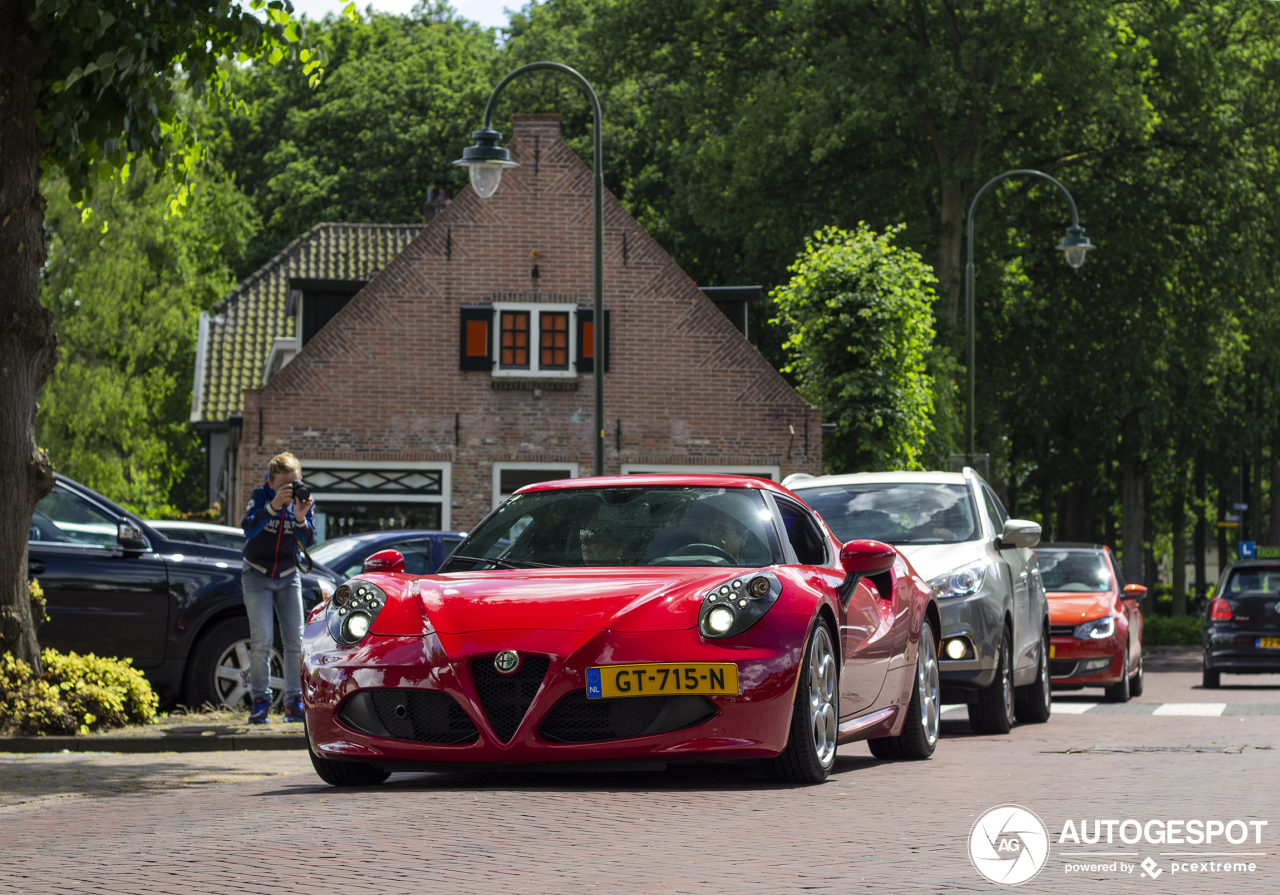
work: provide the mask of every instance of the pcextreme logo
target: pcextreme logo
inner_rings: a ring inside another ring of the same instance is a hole
[[[969,855],[975,869],[989,881],[1003,885],[1016,886],[1030,881],[1042,870],[1049,856],[1049,835],[1046,827],[1036,814],[1018,805],[1001,805],[988,810],[976,820],[969,838]]]

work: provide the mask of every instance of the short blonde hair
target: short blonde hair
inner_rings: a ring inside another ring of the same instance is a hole
[[[269,473],[271,477],[291,472],[295,472],[301,475],[301,465],[296,456],[289,452],[283,452],[273,457],[270,462]]]

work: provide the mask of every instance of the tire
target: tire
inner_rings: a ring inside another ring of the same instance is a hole
[[[1106,688],[1105,693],[1105,700],[1110,703],[1127,703],[1131,697],[1128,653],[1126,651],[1123,664],[1121,679],[1116,683]]]
[[[972,731],[979,734],[1007,734],[1012,728],[1015,719],[1011,635],[1006,627],[1002,639],[996,677],[992,684],[978,692],[978,699],[967,707]]]
[[[338,787],[372,786],[382,784],[391,774],[370,763],[358,762],[341,762],[321,758],[312,750],[304,721],[304,733],[307,737],[307,747],[310,760],[317,775],[327,784]]]
[[[902,732],[898,736],[869,739],[868,745],[874,757],[884,759],[909,760],[925,760],[932,757],[938,740],[941,704],[940,699],[940,682],[935,635],[930,624],[926,622],[921,633],[916,674],[912,694]]]
[[[1144,686],[1144,663],[1140,656],[1137,672],[1133,676],[1130,683],[1130,693],[1132,697],[1139,697],[1143,694]]]
[[[1216,670],[1212,670],[1205,666],[1203,669],[1202,688],[1207,689],[1216,689],[1220,687],[1220,671]]]
[[[210,705],[238,710],[250,707],[252,700],[248,684],[248,670],[250,633],[247,617],[240,616],[218,622],[203,634],[192,653],[183,688],[184,701],[191,707]],[[273,702],[273,709],[277,709],[283,695],[283,659],[278,645],[273,644],[269,659]]]
[[[764,761],[764,770],[771,779],[789,783],[818,784],[827,780],[835,761],[839,711],[838,662],[829,629],[819,620],[810,636],[800,674],[786,748],[777,756]]]
[[[1017,688],[1015,703],[1015,714],[1017,721],[1025,723],[1044,723],[1050,719],[1052,708],[1052,695],[1048,662],[1049,646],[1049,638],[1047,634],[1042,637],[1039,664],[1036,679],[1032,684]]]

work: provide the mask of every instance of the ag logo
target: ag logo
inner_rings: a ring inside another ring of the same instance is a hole
[[[518,670],[520,663],[520,658],[518,653],[513,650],[503,650],[496,655],[494,659],[494,667],[500,674],[507,675],[513,674]]]
[[[1049,834],[1042,821],[1033,813],[1017,805],[1002,805],[991,809],[980,816],[973,826],[969,839],[969,855],[976,870],[989,881],[1003,885],[1016,886],[1033,879],[1046,863],[1049,851]]]

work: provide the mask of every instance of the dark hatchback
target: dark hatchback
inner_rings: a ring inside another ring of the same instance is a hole
[[[40,645],[58,650],[132,659],[153,684],[163,701],[240,705],[247,694],[248,630],[240,586],[241,555],[238,550],[174,540],[94,491],[58,474],[54,488],[36,507],[29,533],[29,574],[40,581],[45,594],[49,619],[38,631]],[[303,577],[304,602],[308,610],[341,581],[320,564]],[[278,649],[272,655],[273,689],[278,689],[281,661]]]
[[[1212,600],[1206,610],[1203,623],[1203,687],[1217,689],[1223,672],[1234,674],[1280,673],[1280,563],[1273,560],[1243,560],[1232,563],[1222,574]]]

